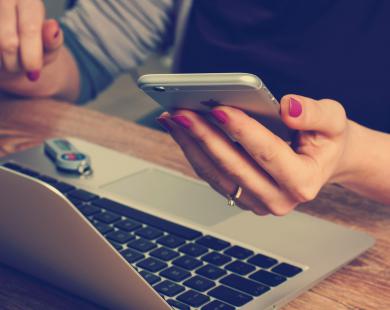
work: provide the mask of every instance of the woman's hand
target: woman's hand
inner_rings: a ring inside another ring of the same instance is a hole
[[[166,112],[158,119],[171,134],[182,150],[198,175],[224,196],[233,195],[240,185],[244,191],[236,203],[241,207],[261,215],[270,213],[277,215],[285,215],[299,204],[314,199],[324,184],[335,181],[344,173],[344,154],[348,145],[350,124],[343,108],[338,102],[326,99],[318,101],[295,95],[288,95],[281,100],[281,116],[284,123],[290,128],[298,130],[296,139],[291,146],[242,111],[229,107],[217,107],[210,113],[220,126],[215,126],[196,113],[185,110],[176,111],[172,116]],[[232,137],[237,143],[233,142],[228,136]]]
[[[49,20],[45,21],[45,8],[42,0],[0,0],[0,88],[4,90],[15,88],[15,83],[19,83],[24,79],[34,82],[40,78],[42,68],[55,60],[63,43],[63,35],[61,30],[57,21],[53,20]]]

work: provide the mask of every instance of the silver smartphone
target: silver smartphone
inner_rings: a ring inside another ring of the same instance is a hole
[[[151,74],[141,76],[138,80],[138,87],[168,111],[172,111],[178,109],[187,109],[206,114],[213,108],[221,105],[234,107],[244,111],[261,123],[274,133],[287,141],[291,140],[292,132],[289,128],[285,126],[280,117],[280,104],[271,93],[260,79],[256,75],[245,73],[209,73],[205,74]]]

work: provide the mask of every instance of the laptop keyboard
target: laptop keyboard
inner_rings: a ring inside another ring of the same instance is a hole
[[[154,216],[86,191],[13,163],[4,163],[5,167],[38,179],[51,185],[64,194],[114,247],[167,302],[175,309],[229,310],[241,307],[302,272],[302,268],[283,262],[271,257],[231,243],[209,235],[205,235],[198,231]]]

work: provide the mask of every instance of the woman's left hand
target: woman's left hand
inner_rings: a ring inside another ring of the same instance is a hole
[[[299,204],[314,199],[324,184],[334,181],[342,171],[343,156],[347,145],[349,124],[342,106],[336,101],[324,99],[318,101],[295,95],[288,95],[281,99],[281,118],[287,126],[298,131],[296,139],[291,146],[270,131],[258,122],[240,110],[229,107],[217,107],[210,112],[220,126],[214,125],[198,114],[187,110],[180,110],[171,115],[165,113],[158,119],[171,134],[182,150],[198,175],[206,181],[217,191],[225,196],[234,195],[239,185],[243,189],[241,197],[235,201],[239,207],[263,215],[270,212],[275,215],[285,215]],[[237,143],[233,142],[228,136],[232,137]]]

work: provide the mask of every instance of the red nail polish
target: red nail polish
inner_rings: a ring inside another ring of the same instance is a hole
[[[39,80],[41,72],[39,71],[41,70],[37,70],[33,71],[27,72],[27,77],[30,81],[34,82]]]
[[[160,118],[157,118],[157,120],[160,124],[166,131],[171,132],[173,128],[171,126],[168,122],[166,118],[162,117],[158,117]]]
[[[192,122],[186,117],[181,115],[177,115],[172,117],[172,120],[181,126],[187,129],[188,129],[192,126]]]
[[[292,117],[299,117],[302,113],[302,106],[300,102],[292,97],[291,97],[289,101],[289,115]]]
[[[224,111],[220,110],[213,110],[212,109],[211,114],[214,118],[215,119],[221,124],[226,124],[228,121],[228,117],[226,113]]]
[[[60,33],[60,29],[58,29],[54,34],[54,38],[57,39],[59,37]]]

